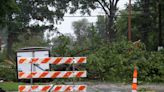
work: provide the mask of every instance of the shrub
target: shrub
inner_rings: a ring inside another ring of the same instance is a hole
[[[132,78],[132,74],[134,69],[134,65],[137,65],[139,71],[138,80],[141,82],[163,82],[164,80],[163,78],[162,80],[164,73],[164,62],[163,64],[164,58],[162,52],[150,52],[143,49],[144,44],[143,46],[142,43],[140,48],[136,48],[132,43],[124,41],[116,43],[114,43],[109,45],[103,46],[95,53],[88,56],[88,64],[87,69],[89,73],[88,74],[89,78],[96,78],[100,80],[110,81],[123,82],[130,82],[131,84]]]

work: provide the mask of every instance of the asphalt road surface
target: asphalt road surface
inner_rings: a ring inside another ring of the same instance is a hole
[[[118,84],[108,83],[86,83],[88,86],[87,92],[131,92],[131,85]],[[144,88],[152,90],[153,91],[148,91],[151,92],[164,92],[164,84],[146,84],[144,85],[140,85],[139,84],[138,89]]]

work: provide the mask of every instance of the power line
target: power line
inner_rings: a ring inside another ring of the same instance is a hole
[[[69,15],[67,16],[62,16],[64,17],[68,17],[72,18],[77,17],[92,17],[105,16],[111,16],[109,15],[97,15],[85,16],[79,16],[81,15],[77,16],[78,15],[75,16]],[[113,15],[117,17],[118,16],[128,16],[128,14],[116,14],[118,15]],[[143,14],[138,14],[140,13],[136,14],[132,13],[131,16],[141,15]]]

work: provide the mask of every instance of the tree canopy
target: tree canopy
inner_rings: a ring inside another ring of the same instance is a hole
[[[15,1],[16,0],[2,0],[0,4],[0,24],[3,24],[1,23],[6,21],[4,21],[7,15],[7,14],[19,11],[19,9]]]
[[[4,28],[0,29],[1,36],[2,36],[7,49],[0,53],[0,65],[9,66],[9,65],[14,69],[8,69],[8,67],[0,68],[1,73],[0,77],[5,77],[9,80],[15,80],[15,60],[11,63],[9,59],[15,59],[15,53],[17,49],[28,46],[45,46],[51,48],[51,55],[54,57],[66,57],[85,56],[88,58],[86,67],[81,64],[75,66],[81,69],[86,68],[88,72],[88,79],[94,79],[102,81],[127,82],[131,82],[132,72],[135,64],[138,66],[139,72],[139,77],[140,82],[163,82],[164,68],[163,56],[164,50],[158,51],[157,50],[158,45],[163,46],[164,40],[163,34],[164,12],[164,0],[136,0],[132,6],[132,42],[127,40],[128,31],[127,33],[128,25],[128,6],[125,7],[125,9],[118,11],[117,3],[121,0],[3,0],[0,4],[0,26]],[[81,19],[72,23],[74,34],[63,34],[60,29],[56,29],[56,24],[64,20],[64,15],[67,13],[73,14],[80,11],[81,14],[87,14],[91,15],[92,10],[100,8],[104,11],[105,15],[97,16],[97,19],[95,23],[91,23],[86,19]],[[5,72],[13,74],[13,76],[8,76]],[[48,34],[46,39],[45,34]],[[54,69],[59,68],[57,67],[53,67]],[[6,70],[4,73],[4,69]]]

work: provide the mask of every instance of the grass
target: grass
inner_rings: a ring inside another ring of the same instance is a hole
[[[0,83],[0,88],[1,88],[6,91],[18,91],[18,85],[22,84],[21,83],[11,82],[2,82],[4,83]]]
[[[145,88],[141,88],[137,91],[142,92],[157,92],[152,90],[153,89]]]

